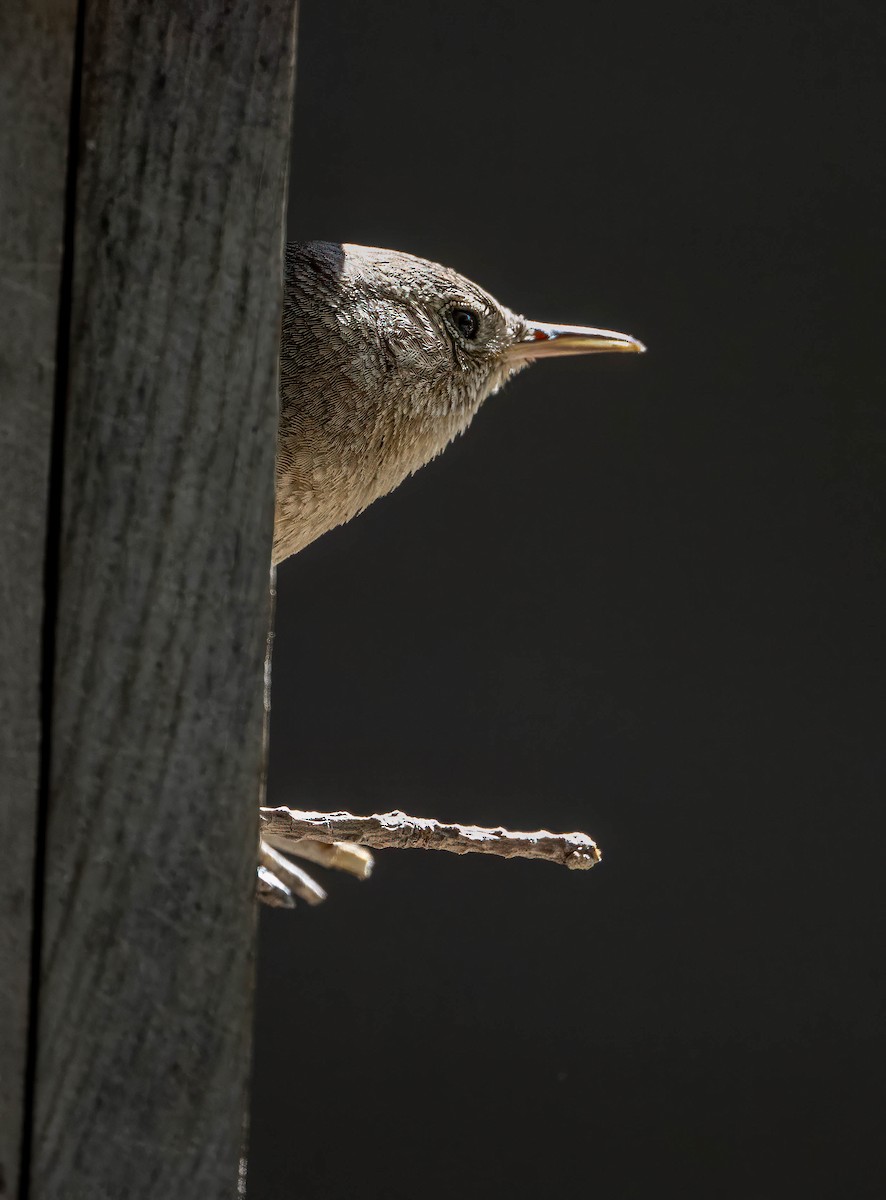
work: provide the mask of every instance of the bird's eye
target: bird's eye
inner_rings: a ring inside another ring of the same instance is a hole
[[[475,340],[479,331],[480,320],[477,314],[470,309],[455,307],[450,310],[450,315],[452,320],[462,337],[470,341]]]

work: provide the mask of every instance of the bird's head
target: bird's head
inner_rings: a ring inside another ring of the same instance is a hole
[[[473,282],[446,267],[403,253],[359,246],[314,242],[287,247],[281,363],[281,421],[278,453],[276,559],[287,556],[327,529],[350,518],[443,450],[469,424],[482,402],[517,372],[537,359],[562,355],[644,350],[641,343],[626,335],[598,328],[549,325],[516,315]]]

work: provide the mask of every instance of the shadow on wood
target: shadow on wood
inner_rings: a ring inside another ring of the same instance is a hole
[[[125,3],[44,4],[2,17],[4,145],[0,202],[3,416],[0,457],[3,571],[0,715],[2,1057],[4,1194],[37,1197],[229,1197],[235,1193],[249,1055],[262,712],[262,662],[268,615],[283,219],[296,18],[292,3],[214,3],[151,10]],[[40,973],[29,999],[33,913]],[[217,819],[209,830],[201,815],[210,804]]]

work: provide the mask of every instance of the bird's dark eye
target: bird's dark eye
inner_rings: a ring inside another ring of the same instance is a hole
[[[478,315],[470,309],[455,307],[450,310],[451,319],[461,335],[467,340],[475,340],[478,334],[480,321]]]

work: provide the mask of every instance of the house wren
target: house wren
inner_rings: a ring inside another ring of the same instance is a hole
[[[644,346],[632,337],[604,329],[554,325],[528,320],[510,311],[474,283],[447,268],[404,253],[352,245],[312,242],[286,246],[281,356],[281,405],[276,471],[275,564],[293,554],[330,529],[351,519],[441,452],[469,424],[484,400],[530,362],[554,356],[606,352],[643,352]]]

